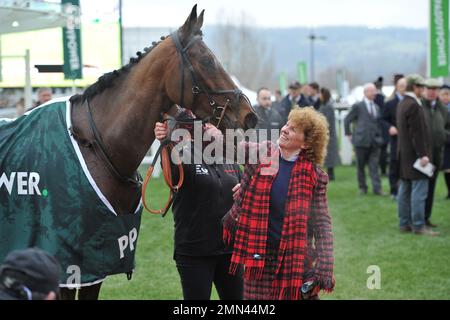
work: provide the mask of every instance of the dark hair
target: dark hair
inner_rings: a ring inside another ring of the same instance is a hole
[[[317,82],[313,82],[309,84],[310,87],[317,91],[319,91],[320,87],[318,83]]]
[[[378,79],[373,83],[377,89],[382,89],[382,87],[384,79],[381,75],[379,78],[378,76]]]
[[[394,85],[397,85],[397,82],[405,76],[402,74],[395,74],[394,77]]]
[[[303,86],[299,83],[301,82],[295,81],[294,81],[290,83],[289,88],[290,89],[296,90],[301,88]]]
[[[329,102],[331,98],[331,94],[329,90],[330,89],[325,88],[321,88],[320,92],[321,92],[322,98],[322,100],[323,98],[322,103],[325,104]]]

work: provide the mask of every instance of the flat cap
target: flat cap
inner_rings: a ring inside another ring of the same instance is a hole
[[[293,89],[295,90],[301,88],[301,84],[297,81],[294,81],[289,84],[289,89]]]
[[[450,90],[450,85],[446,84],[443,84],[440,89],[443,90]]]
[[[415,85],[418,86],[424,86],[425,84],[424,78],[418,74],[411,74],[406,77],[408,87],[409,86]]]
[[[443,84],[440,80],[433,78],[428,78],[425,82],[425,86],[428,88],[440,88]]]
[[[46,294],[50,292],[50,291],[59,292],[59,278],[61,270],[60,264],[58,262],[55,258],[46,252],[38,248],[28,248],[28,249],[12,251],[6,257],[2,265],[0,265],[0,278],[4,273],[17,274],[20,278],[19,280],[32,291]]]

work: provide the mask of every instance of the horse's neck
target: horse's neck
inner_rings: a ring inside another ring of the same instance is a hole
[[[154,140],[154,128],[160,112],[155,100],[141,101],[131,98],[128,101],[119,99],[118,104],[109,106],[106,108],[112,108],[111,112],[103,118],[100,131],[106,147],[112,161],[117,167],[122,174],[130,176],[135,172]]]
[[[166,103],[163,96],[158,92],[157,88],[146,88],[144,95],[138,95],[134,94],[126,80],[121,85],[114,88],[114,90],[107,90],[95,97],[90,101],[94,122],[106,148],[106,152],[114,165],[122,175],[131,177],[137,169],[154,140],[154,127],[159,118],[162,106]],[[87,107],[79,108],[78,123],[82,123],[84,134],[92,140],[94,138],[88,120]],[[138,90],[141,92],[145,90]]]

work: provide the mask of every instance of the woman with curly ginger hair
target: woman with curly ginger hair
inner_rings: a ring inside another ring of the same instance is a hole
[[[244,177],[234,205],[224,220],[224,241],[234,248],[229,272],[233,274],[243,267],[244,283],[244,298],[253,300],[284,299],[296,300],[309,299],[318,299],[319,290],[330,292],[334,289],[333,267],[334,263],[331,219],[329,215],[326,194],[328,179],[327,174],[319,168],[325,159],[328,140],[328,124],[326,118],[311,107],[296,108],[290,112],[287,124],[283,127],[276,147],[267,149],[272,150],[271,159],[278,159],[278,169],[269,173],[263,171],[267,164],[246,165]]]

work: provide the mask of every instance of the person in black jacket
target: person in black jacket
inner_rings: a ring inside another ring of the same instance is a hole
[[[405,78],[398,78],[395,84],[395,91],[391,99],[386,102],[385,107],[383,111],[382,118],[383,123],[388,127],[390,147],[389,172],[390,193],[392,198],[396,199],[398,190],[399,180],[399,166],[397,156],[397,137],[398,133],[397,129],[396,112],[398,103],[403,100],[406,90],[407,83]]]
[[[240,167],[236,164],[208,164],[202,159],[202,163],[192,164],[183,163],[184,177],[184,182],[181,188],[175,195],[172,209],[174,217],[175,232],[174,237],[174,258],[180,276],[184,300],[209,300],[213,282],[221,300],[243,300],[243,280],[239,275],[233,276],[228,273],[231,258],[232,248],[226,247],[222,239],[222,218],[233,205],[233,192],[238,190],[241,177]],[[155,127],[155,137],[162,142],[168,135],[167,123],[157,123]],[[220,131],[212,125],[208,124],[204,126],[204,133],[214,137],[221,135]],[[173,166],[172,175],[176,181],[178,172]]]
[[[388,156],[387,149],[389,141],[389,136],[388,131],[389,127],[385,125],[383,121],[380,122],[381,134],[383,139],[383,143],[380,147],[380,151],[379,166],[381,171],[381,175],[385,176],[387,174]],[[380,76],[374,83],[377,90],[374,100],[375,104],[379,106],[381,115],[384,113],[385,105],[385,96],[382,91],[384,78]]]

